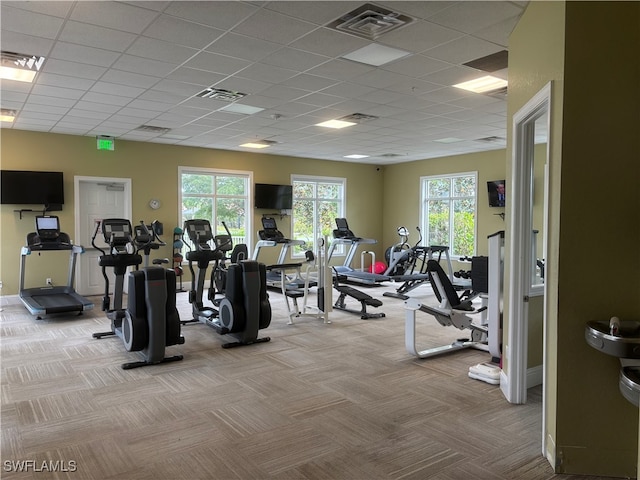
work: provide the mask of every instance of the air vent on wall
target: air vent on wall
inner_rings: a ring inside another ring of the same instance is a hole
[[[378,119],[379,117],[376,116],[359,113],[354,113],[340,118],[339,120],[353,122],[358,123],[362,123],[364,122]]]
[[[327,25],[327,27],[341,32],[351,34],[371,40],[375,40],[382,35],[407,25],[414,21],[412,18],[394,11],[383,8],[373,4],[367,3],[332,22]]]
[[[209,87],[195,95],[196,97],[207,98],[223,101],[232,102],[236,101],[248,95],[247,94],[235,91],[232,91],[224,89]]]
[[[149,125],[140,125],[142,126],[136,128],[135,131],[140,131],[152,133],[163,134],[168,132],[172,129],[166,127],[162,127]]]

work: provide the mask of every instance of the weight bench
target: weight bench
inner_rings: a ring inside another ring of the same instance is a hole
[[[429,260],[427,264],[427,270],[433,290],[440,303],[437,307],[426,305],[411,297],[405,303],[405,345],[408,352],[420,358],[426,358],[466,348],[474,348],[489,352],[487,343],[488,333],[488,326],[475,323],[469,315],[483,312],[486,308],[475,309],[469,299],[462,299],[457,295],[456,291],[449,278],[436,260]],[[416,311],[431,314],[443,326],[453,326],[461,330],[467,329],[471,331],[470,337],[457,340],[452,344],[420,350],[416,346]]]
[[[379,300],[374,298],[366,293],[349,286],[339,284],[340,278],[344,279],[346,276],[339,276],[336,271],[334,278],[334,287],[340,294],[334,305],[334,308],[360,315],[361,319],[381,318],[386,316],[384,313],[373,313],[367,312],[367,306],[376,307],[382,306],[384,304]],[[360,302],[361,306],[361,310],[360,311],[347,308],[346,306],[345,299],[348,296]]]

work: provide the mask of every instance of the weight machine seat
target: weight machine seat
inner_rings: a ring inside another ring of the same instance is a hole
[[[450,308],[456,310],[473,312],[474,310],[471,300],[461,300],[449,278],[440,265],[436,260],[430,259],[427,263],[427,273],[435,295],[440,302],[445,300]]]

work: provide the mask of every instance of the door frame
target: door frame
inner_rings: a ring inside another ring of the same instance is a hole
[[[547,114],[546,125],[547,133],[546,172],[550,171],[551,158],[550,154],[551,134],[551,103],[552,81],[548,83],[514,114],[512,121],[513,142],[511,163],[512,169],[510,226],[511,230],[511,242],[508,254],[510,262],[508,283],[509,293],[509,322],[508,345],[505,354],[508,367],[501,377],[501,390],[509,402],[518,404],[526,403],[527,395],[528,323],[528,297],[541,293],[531,286],[532,208],[533,173],[535,140],[535,121],[543,115]],[[543,309],[543,363],[547,357],[548,282],[545,281],[542,288],[545,299]],[[544,250],[548,244],[546,240],[549,236],[549,175],[545,175],[544,196]],[[547,414],[546,393],[546,366],[543,365],[542,446],[543,454],[546,435],[546,418]]]
[[[80,227],[80,211],[81,205],[80,198],[80,183],[82,182],[98,184],[107,183],[115,183],[124,185],[124,210],[126,214],[126,218],[132,218],[132,181],[130,178],[108,177],[80,176],[74,176],[74,220],[75,238],[79,240],[81,236]],[[78,262],[82,262],[82,256],[80,256]],[[90,245],[84,248],[92,248],[92,246]],[[82,272],[81,267],[77,271]]]

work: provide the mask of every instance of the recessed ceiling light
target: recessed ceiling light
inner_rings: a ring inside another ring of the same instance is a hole
[[[331,120],[316,124],[316,126],[318,126],[336,129],[340,129],[351,126],[358,124],[356,122],[352,122],[336,119],[332,120]]]
[[[0,121],[5,122],[14,122],[15,118],[17,114],[16,110],[5,109],[1,109],[0,112]]]
[[[349,60],[374,66],[380,66],[406,56],[410,54],[410,52],[393,48],[378,44],[374,43],[342,56],[341,57]]]
[[[454,85],[452,86],[454,87],[477,93],[484,93],[504,88],[508,84],[507,80],[488,75],[472,80]]]
[[[218,110],[221,111],[249,115],[254,114],[263,110],[265,108],[256,107],[248,105],[235,103],[228,105],[221,108]]]
[[[5,79],[31,83],[42,66],[45,60],[45,57],[2,51],[0,54],[0,78]]]
[[[453,137],[446,137],[444,138],[433,140],[434,142],[447,144],[459,142],[463,141],[464,140],[459,138]]]
[[[369,157],[369,155],[355,154],[350,154],[352,155],[347,155],[343,157],[345,158],[356,159],[360,159]]]
[[[242,147],[258,149],[261,149],[266,148],[278,142],[267,140],[260,140],[258,141],[253,142],[249,142],[239,145]]]

